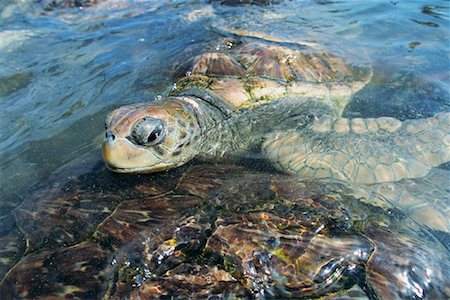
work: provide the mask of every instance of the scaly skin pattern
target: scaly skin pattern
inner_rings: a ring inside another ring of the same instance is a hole
[[[178,166],[192,159],[198,153],[195,150],[197,146],[196,137],[201,133],[200,129],[201,127],[200,120],[206,121],[205,119],[195,118],[194,107],[186,102],[176,98],[169,98],[160,103],[156,103],[150,106],[147,104],[134,104],[121,107],[108,116],[106,123],[108,131],[103,144],[102,153],[107,165],[111,170],[124,173],[146,171],[149,167],[154,171],[164,170],[171,166]],[[138,121],[148,117],[157,118],[164,121],[165,129],[165,135],[163,140],[152,147],[142,147],[129,138],[132,136],[133,125]]]
[[[128,105],[120,108],[111,113],[106,120],[106,133],[103,145],[103,156],[108,167],[115,172],[155,172],[179,166],[198,155],[221,157],[233,153],[257,148],[262,140],[262,136],[273,129],[283,130],[297,126],[293,120],[295,114],[302,125],[307,119],[302,117],[319,106],[321,111],[338,117],[352,95],[363,87],[371,79],[371,72],[365,68],[358,68],[345,64],[343,60],[330,54],[312,49],[295,50],[284,47],[259,43],[244,43],[224,52],[208,52],[193,58],[180,68],[181,77],[176,83],[176,87],[171,96],[152,103]],[[282,99],[289,99],[289,105],[283,104],[281,108],[278,103],[286,102]]]
[[[393,206],[401,209],[417,222],[435,230],[443,232],[450,232],[450,195],[448,191],[449,177],[450,171],[439,168],[433,168],[426,177],[404,180],[394,185],[391,183],[384,183],[372,185],[369,188],[374,191],[376,195],[380,195],[387,199]]]
[[[440,113],[433,117],[419,120],[407,120],[402,122],[396,119],[384,117],[373,119],[335,119],[326,115],[319,118],[306,128],[300,131],[291,130],[271,133],[267,138],[262,147],[268,158],[280,169],[289,173],[296,174],[302,178],[334,178],[351,182],[367,184],[399,181],[406,178],[416,178],[425,176],[431,169],[450,160],[450,113]]]
[[[240,44],[231,49],[220,52],[208,52],[193,58],[180,68],[179,73],[184,74],[177,82],[171,96],[152,103],[125,106],[111,113],[107,120],[107,131],[103,149],[103,156],[109,168],[118,172],[155,172],[179,166],[198,156],[221,158],[232,155],[240,155],[245,151],[261,151],[279,170],[305,178],[329,178],[362,184],[372,184],[426,176],[431,168],[450,161],[450,114],[442,113],[427,119],[402,121],[392,118],[363,119],[359,118],[351,119],[341,118],[341,113],[353,95],[363,87],[371,78],[370,70],[345,64],[343,60],[325,52],[312,49],[298,50],[276,45],[252,42]]]

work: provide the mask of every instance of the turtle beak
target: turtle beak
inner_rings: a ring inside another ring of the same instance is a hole
[[[134,145],[129,141],[125,138],[115,136],[112,132],[106,132],[104,141],[102,147],[102,152],[104,160],[109,168],[114,171],[123,171],[129,169],[131,170],[146,165],[146,158],[148,155],[148,151],[145,150]]]
[[[120,147],[121,142],[116,142],[116,137],[112,132],[108,131],[106,131],[102,146],[102,155],[105,162],[108,168],[114,171],[120,167],[117,158],[118,158],[116,153]]]
[[[117,144],[115,143],[116,137],[111,131],[107,131],[105,134],[104,140],[102,146],[102,155],[105,162],[108,168],[114,171],[119,167],[117,166],[116,165],[116,155],[114,155],[115,149],[117,149]]]
[[[102,147],[102,152],[103,158],[108,168],[114,172],[125,173],[145,173],[156,172],[167,169],[170,167],[166,164],[150,150],[135,145],[126,138],[117,136],[111,132],[106,132]]]

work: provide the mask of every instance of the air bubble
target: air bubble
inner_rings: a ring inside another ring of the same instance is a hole
[[[148,269],[144,269],[144,274],[145,278],[150,278],[152,274],[150,270]]]
[[[139,274],[137,275],[135,275],[134,278],[133,277],[135,283],[132,286],[140,287],[143,283],[145,281],[145,277],[144,277]]]

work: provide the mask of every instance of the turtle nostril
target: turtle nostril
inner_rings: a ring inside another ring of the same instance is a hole
[[[115,140],[115,136],[112,132],[108,131],[105,134],[105,140],[109,142],[113,142]]]

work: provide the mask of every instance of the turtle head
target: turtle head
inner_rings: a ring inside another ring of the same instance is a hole
[[[160,171],[183,165],[196,155],[199,143],[200,129],[193,110],[188,104],[177,98],[170,98],[152,103],[142,103],[123,106],[115,110],[108,115],[105,126],[106,130],[102,149],[103,157],[109,169],[122,173],[147,173]]]

